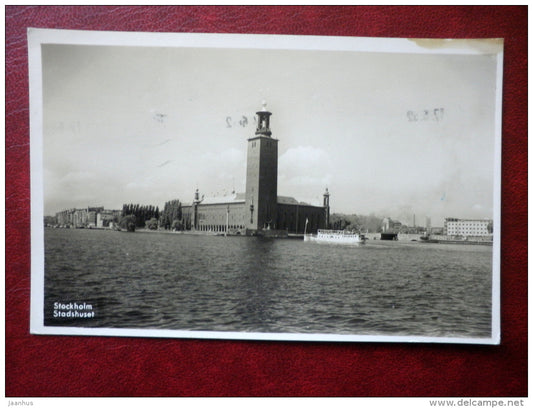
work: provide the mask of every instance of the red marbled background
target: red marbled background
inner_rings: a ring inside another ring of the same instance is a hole
[[[6,376],[6,397],[63,396],[527,396],[527,6],[521,6],[312,6],[165,6],[157,7],[135,6],[6,6]],[[441,38],[505,38],[503,109],[502,229],[502,344],[498,346],[424,344],[318,343],[49,336],[29,335],[30,279],[30,201],[28,81],[26,27],[126,31],[189,32]]]

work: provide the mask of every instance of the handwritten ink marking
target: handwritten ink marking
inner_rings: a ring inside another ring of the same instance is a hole
[[[440,121],[443,119],[444,113],[444,108],[437,108],[433,109],[433,115],[436,121]]]
[[[444,108],[436,108],[432,109],[425,109],[421,111],[413,111],[411,110],[407,111],[407,117],[409,122],[417,122],[428,121],[439,122],[443,120],[444,116]]]
[[[244,128],[250,125],[250,121],[248,117],[244,115],[243,114],[237,122],[233,120],[232,116],[228,116],[225,118],[226,124],[226,128],[231,128],[237,125],[237,124]],[[257,123],[257,119],[254,115],[253,120],[254,118],[254,124],[256,125]]]
[[[173,160],[168,160],[164,162],[157,166],[158,167],[160,168],[164,166],[173,162]]]
[[[164,119],[168,116],[166,114],[158,113],[157,112],[154,116],[154,120],[155,120],[160,123],[162,123],[166,120]]]

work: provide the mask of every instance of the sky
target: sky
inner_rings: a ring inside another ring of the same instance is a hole
[[[163,206],[166,201],[177,199],[190,204],[196,188],[207,197],[245,190],[247,139],[255,134],[254,116],[265,100],[271,115],[272,137],[279,139],[278,194],[320,206],[325,188],[329,188],[331,212],[388,216],[412,226],[414,216],[418,225],[425,225],[428,216],[433,226],[442,225],[445,217],[472,218],[493,218],[493,200],[495,133],[496,59],[495,55],[447,55],[368,52],[207,48],[108,46],[45,44],[42,48],[44,215],[51,215],[63,209],[96,206],[119,210],[125,202]]]

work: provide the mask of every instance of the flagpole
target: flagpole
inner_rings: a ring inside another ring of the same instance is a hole
[[[227,236],[229,227],[229,205],[227,206],[226,221],[225,236]]]

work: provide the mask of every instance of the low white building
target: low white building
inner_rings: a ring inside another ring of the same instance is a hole
[[[444,235],[455,236],[462,236],[466,237],[471,236],[488,236],[492,235],[492,220],[468,219],[446,218],[444,224]]]

